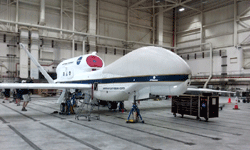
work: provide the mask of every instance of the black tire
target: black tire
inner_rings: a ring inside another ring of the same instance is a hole
[[[117,109],[117,102],[113,102],[112,107],[113,105],[113,109]]]
[[[205,118],[205,122],[208,122],[208,118]]]
[[[107,105],[107,101],[104,101],[100,100],[99,104],[103,106],[106,106]]]
[[[60,108],[60,112],[62,113],[66,112],[65,109],[66,111],[65,104],[66,103],[61,103]]]
[[[117,102],[107,102],[107,105],[110,110],[115,109],[117,109]]]
[[[107,102],[107,106],[109,110],[110,109],[111,111],[112,107],[112,103],[111,102]]]

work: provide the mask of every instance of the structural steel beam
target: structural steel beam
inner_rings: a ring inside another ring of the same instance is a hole
[[[129,8],[130,8],[129,4],[130,0],[128,0],[127,3],[127,28],[126,41],[129,41],[129,35],[130,21],[129,22],[130,19],[130,12]]]
[[[249,11],[250,11],[250,7],[249,7],[243,11],[239,16],[243,16],[244,15]]]
[[[200,43],[203,43],[203,38],[204,34],[203,29],[203,20],[204,14],[203,16],[203,11],[202,11],[201,10],[200,19]],[[203,10],[203,4],[201,2],[201,9]],[[201,52],[203,49],[203,45],[201,45],[200,49],[201,47]]]
[[[19,0],[17,0],[16,3],[16,22],[20,21],[19,20],[19,12],[18,14],[19,10]],[[15,32],[18,32],[18,25],[16,23]]]
[[[16,22],[7,20],[0,19],[0,22],[5,23],[16,24],[24,26],[40,28],[41,29],[45,29],[55,31],[59,31],[59,32],[61,31],[67,33],[74,33],[78,35],[92,37],[97,37],[105,39],[118,41],[123,42],[132,43],[136,44],[145,45],[158,46],[167,48],[171,49],[175,49],[175,47],[163,46],[155,44],[139,42],[135,41],[129,41],[122,39],[110,37],[99,35],[86,33],[82,32],[74,31],[63,29],[56,28],[52,27],[42,26],[34,24],[20,22]]]
[[[183,2],[177,2],[170,0],[164,0],[170,2],[175,4],[175,5],[164,10],[163,9],[163,13],[172,9],[181,5],[182,6],[186,3],[190,2],[191,1],[193,0],[187,0]],[[160,14],[159,13],[159,12],[155,14],[156,15]],[[200,12],[200,10],[196,10],[198,9],[195,10]],[[196,9],[194,8],[192,8],[192,9]],[[191,6],[190,8],[191,10]],[[188,7],[189,7],[189,6],[188,5]]]
[[[237,28],[237,0],[234,0],[234,46],[237,46],[238,39]]]
[[[175,4],[175,5],[164,10],[161,12],[163,13],[172,9],[179,6],[179,4]],[[156,13],[155,14],[156,17],[160,12]]]
[[[131,5],[130,8],[134,7],[146,1],[147,0],[142,0],[140,1],[139,1]]]
[[[63,29],[63,0],[61,0],[61,4],[60,15],[60,29]],[[62,31],[60,31],[60,38],[62,38]]]
[[[153,7],[153,6],[149,6],[147,7],[139,7],[136,8],[134,7],[130,9],[148,9]],[[169,5],[166,5],[154,6],[155,8],[159,8],[166,7],[173,6],[173,4]]]
[[[194,8],[183,4],[179,4],[182,6],[196,11],[201,12],[201,10]]]

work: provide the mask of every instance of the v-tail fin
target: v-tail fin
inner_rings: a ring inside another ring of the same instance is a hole
[[[28,56],[37,67],[43,75],[47,80],[49,83],[54,83],[54,81],[44,69],[33,56],[28,50],[22,43],[20,43],[20,47],[23,49],[24,49]]]

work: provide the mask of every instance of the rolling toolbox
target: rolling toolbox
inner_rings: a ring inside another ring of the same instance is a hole
[[[205,96],[187,95],[182,95],[180,96],[173,96],[172,99],[172,105],[171,110],[174,116],[176,117],[176,114],[181,114],[182,116],[187,115],[196,116],[197,118],[197,119],[201,120],[201,117],[204,117],[207,122],[209,118],[219,117],[219,113],[218,109],[219,105],[219,97],[217,96]]]

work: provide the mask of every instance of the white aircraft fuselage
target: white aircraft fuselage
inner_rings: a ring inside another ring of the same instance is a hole
[[[48,81],[50,83],[0,83],[0,88],[15,89],[79,89],[83,93],[92,95],[92,97],[99,100],[111,101],[142,100],[152,98],[152,96],[180,95],[187,91],[213,92],[226,93],[234,93],[236,92],[215,90],[203,88],[201,89],[193,88],[189,88],[191,75],[191,70],[187,63],[180,57],[174,53],[164,48],[150,46],[148,47],[143,47],[133,51],[122,57],[106,67],[105,67],[102,59],[94,53],[81,56],[65,60],[59,64],[56,70],[57,74],[57,79],[53,80],[38,62],[30,53],[21,42],[20,45],[26,52],[29,57]],[[58,102],[59,103],[63,101],[66,92],[62,92],[64,93],[59,97]]]
[[[94,85],[93,97],[100,100],[113,101],[121,101],[133,99],[135,93],[136,95],[136,99],[146,99],[150,97],[150,95],[180,95],[187,91],[187,88],[190,83],[191,74],[191,70],[187,63],[180,57],[171,51],[158,47],[148,46],[150,47],[144,47],[133,51],[122,57],[106,67],[105,67],[102,59],[95,54],[88,54],[66,60],[60,63],[56,69],[57,75],[56,83],[88,84]]]

